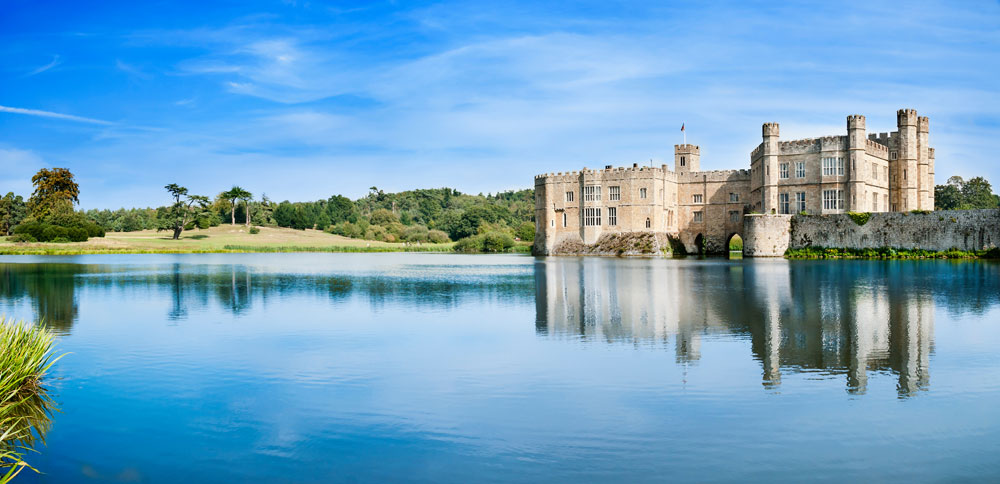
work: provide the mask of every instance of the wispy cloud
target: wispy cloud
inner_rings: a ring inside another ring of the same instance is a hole
[[[19,114],[60,119],[108,126],[116,124],[111,122],[102,120],[66,114],[47,111],[21,108],[4,106],[0,105],[0,112],[12,113]]]
[[[116,60],[116,68],[121,71],[133,77],[141,79],[150,79],[151,75],[147,73],[132,65],[128,64],[124,62],[120,60]]]
[[[59,55],[55,55],[50,63],[35,69],[24,75],[24,77],[30,77],[41,73],[49,70],[55,67],[61,63],[61,59]]]

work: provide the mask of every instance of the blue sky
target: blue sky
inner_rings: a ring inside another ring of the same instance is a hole
[[[910,107],[931,118],[931,145],[937,149],[937,183],[952,175],[983,176],[1000,185],[996,143],[1000,136],[1000,10],[998,2],[671,3],[667,2],[352,2],[250,1],[48,2],[0,0],[0,191],[30,194],[30,175],[43,166],[66,166],[78,175],[83,208],[160,205],[169,201],[163,185],[174,182],[211,196],[235,184],[277,200],[313,200],[340,193],[356,199],[374,185],[388,191],[447,186],[472,193],[531,187],[535,173],[671,160],[681,123],[686,123],[689,142],[702,145],[702,169],[746,168],[764,121],[779,121],[783,139],[844,133],[847,114],[866,114],[870,132],[893,130],[897,108]]]

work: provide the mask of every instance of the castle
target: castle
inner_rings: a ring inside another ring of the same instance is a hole
[[[688,144],[675,145],[673,171],[665,163],[658,168],[645,166],[617,167],[607,166],[601,170],[583,169],[577,172],[543,174],[535,177],[535,254],[557,254],[561,243],[595,244],[604,233],[647,232],[666,234],[680,241],[688,252],[726,252],[730,238],[741,233],[745,213],[789,214],[820,214],[930,210],[934,208],[934,149],[928,146],[929,121],[910,108],[897,111],[897,131],[867,135],[864,115],[847,116],[847,134],[788,141],[780,140],[778,123],[763,123],[761,143],[750,153],[750,170],[700,171],[700,146]]]

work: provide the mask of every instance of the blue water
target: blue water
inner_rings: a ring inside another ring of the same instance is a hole
[[[0,314],[27,319],[43,318],[60,334],[59,351],[70,353],[56,365],[47,385],[60,409],[30,463],[44,474],[22,473],[18,482],[450,482],[883,481],[999,480],[1000,468],[1000,265],[986,262],[841,261],[825,262],[563,258],[421,254],[227,254],[138,256],[0,257]]]

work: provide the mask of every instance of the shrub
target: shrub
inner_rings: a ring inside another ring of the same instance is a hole
[[[862,226],[866,224],[869,220],[872,214],[865,212],[847,212],[847,214],[858,226]]]
[[[535,232],[535,224],[531,222],[523,222],[516,228],[515,234],[520,240],[530,242],[534,242]]]
[[[72,227],[67,229],[68,237],[69,241],[76,242],[85,242],[88,238],[88,234],[86,229],[79,227]]]
[[[66,237],[60,236],[49,240],[50,243],[68,243],[72,241]]]
[[[462,239],[457,242],[452,250],[459,252],[465,252],[469,253],[482,252],[507,252],[516,244],[512,236],[504,232],[494,231],[485,233],[471,236]]]
[[[37,237],[41,241],[53,241],[57,238],[62,238],[68,240],[68,231],[66,228],[54,225],[44,224],[45,226],[42,231],[42,237]]]
[[[445,243],[450,240],[445,232],[438,230],[429,230],[428,233],[428,240],[432,243]]]
[[[403,235],[403,239],[409,242],[418,242],[423,243],[429,241],[429,232],[426,227],[418,225],[407,227]]]
[[[37,239],[29,233],[17,233],[7,238],[8,242],[23,243],[37,242]]]
[[[255,226],[253,226],[249,229],[249,233],[252,234],[259,234],[260,232],[260,228]]]

